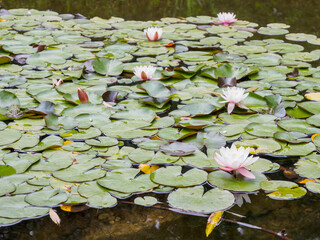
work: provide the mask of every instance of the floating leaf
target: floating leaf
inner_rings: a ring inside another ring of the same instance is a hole
[[[194,212],[201,213],[210,213],[220,211],[228,208],[232,206],[234,202],[233,194],[228,191],[219,189],[219,188],[212,189],[204,193],[204,189],[203,186],[197,186],[193,187],[185,188],[180,188],[173,192],[169,194],[168,199],[169,204],[173,207],[181,210]]]
[[[134,203],[137,205],[143,206],[147,206],[146,207],[155,205],[158,201],[157,200],[155,197],[147,196],[143,197],[138,197],[134,199]]]
[[[145,174],[138,176],[136,175],[140,172],[139,171],[138,169],[127,168],[123,168],[123,169],[114,170],[108,173],[106,177],[102,179],[98,180],[98,184],[106,188],[125,193],[141,192],[145,192],[159,185],[154,183],[150,180],[149,174]]]
[[[162,185],[180,187],[186,187],[193,186],[201,184],[206,181],[207,177],[207,173],[205,171],[197,169],[192,169],[182,174],[181,172],[182,168],[178,166],[169,166],[165,168],[161,168],[151,173],[150,178],[152,181]]]
[[[255,175],[256,179],[250,179],[246,178],[239,174],[238,173],[236,178],[232,175],[226,172],[222,171],[213,171],[215,172],[211,172],[208,176],[208,179],[209,183],[217,187],[228,190],[244,192],[250,192],[255,191],[260,189],[260,184],[261,182],[266,180],[266,178],[263,174],[256,172],[251,172]]]

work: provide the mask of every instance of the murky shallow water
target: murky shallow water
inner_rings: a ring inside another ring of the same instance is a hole
[[[207,239],[204,232],[206,223],[206,218],[184,215],[175,212],[129,205],[121,204],[114,208],[101,210],[93,209],[78,213],[69,213],[58,211],[62,221],[61,228],[55,225],[48,216],[43,218],[26,221],[13,226],[0,229],[0,239],[30,239],[41,240],[46,239],[55,240],[62,239],[71,240],[75,239],[80,240],[123,240],[128,239],[132,240],[149,239],[181,239],[186,240],[203,239],[254,240],[252,239],[263,240],[280,239],[267,233],[252,229],[241,227],[235,224],[222,222]],[[244,204],[241,208],[237,207],[232,208],[232,212],[246,215],[246,218],[242,218],[235,217],[226,213],[223,217],[252,224],[271,229],[275,231],[279,231],[285,228],[289,236],[297,240],[314,240],[319,239],[320,233],[319,225],[320,215],[320,202],[318,196],[309,193],[306,197],[293,201],[275,201],[264,197],[263,194],[251,197],[252,204]]]
[[[49,9],[62,13],[80,13],[89,17],[98,16],[106,18],[113,16],[118,16],[127,19],[143,20],[158,19],[165,16],[180,17],[203,15],[214,15],[220,11],[234,11],[240,19],[244,19],[264,25],[270,22],[283,22],[291,25],[291,32],[302,32],[320,35],[320,29],[317,24],[320,20],[320,16],[317,12],[320,8],[320,1],[316,0],[302,1],[293,0],[279,1],[256,1],[250,0],[246,1],[178,0],[160,0],[156,1],[144,0],[113,1],[109,0],[5,0],[1,2],[3,8],[33,8],[41,10]],[[99,210],[92,209],[79,213],[69,213],[58,211],[62,221],[61,228],[55,225],[48,216],[40,219],[25,221],[13,226],[0,229],[0,239],[77,239],[82,240],[91,239],[206,239],[204,232],[207,218],[183,215],[178,213],[156,209],[121,204],[115,208]],[[277,201],[266,198],[263,194],[251,197],[252,204],[244,204],[242,208],[236,207],[232,208],[232,212],[242,214],[247,217],[242,220],[226,213],[224,217],[241,221],[278,231],[285,228],[292,239],[307,240],[313,240],[320,239],[319,221],[320,217],[320,203],[318,195],[309,194],[300,200],[288,201]],[[212,234],[208,239],[228,239],[232,240],[241,239],[278,239],[271,235],[259,231],[241,227],[237,225],[223,222]]]

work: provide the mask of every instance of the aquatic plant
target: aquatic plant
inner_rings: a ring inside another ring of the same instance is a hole
[[[23,9],[12,9],[2,15],[0,25],[2,51],[0,59],[0,184],[5,187],[0,189],[0,225],[14,224],[21,220],[46,215],[52,207],[59,206],[63,209],[82,206],[104,208],[114,207],[124,199],[134,204],[153,206],[159,204],[158,193],[165,193],[161,204],[171,210],[206,216],[232,208],[239,194],[265,192],[267,197],[277,200],[288,200],[302,197],[309,191],[319,193],[320,161],[318,150],[320,146],[320,113],[319,90],[320,68],[311,65],[320,58],[319,50],[306,51],[296,42],[305,42],[318,47],[320,40],[313,34],[289,33],[287,23],[273,23],[260,27],[255,23],[239,20],[228,26],[216,24],[217,18],[209,16],[189,17],[185,19],[163,18],[158,21],[128,21],[114,17],[109,19],[77,17],[54,12]],[[252,180],[239,174],[234,177],[219,166],[214,157],[222,146],[226,149],[230,146],[249,149],[260,159],[245,167],[256,177]],[[148,41],[143,30],[153,26],[165,29],[161,41]],[[288,170],[287,165],[292,168],[297,177],[280,181],[274,172]],[[240,97],[231,101],[230,93],[236,87]],[[58,85],[53,79],[59,79],[64,84]],[[230,115],[224,107],[228,101]],[[257,35],[260,40],[249,39]]]
[[[217,23],[225,26],[228,26],[237,21],[236,16],[234,13],[227,12],[229,13],[223,12],[221,12],[217,14],[217,16],[219,20]]]
[[[153,78],[153,76],[156,70],[156,68],[150,65],[148,66],[137,66],[133,69],[134,71],[134,73],[139,79],[144,80],[152,80]]]
[[[221,169],[227,171],[237,171],[242,175],[249,178],[254,179],[255,177],[250,171],[245,168],[246,167],[252,164],[257,161],[259,157],[248,156],[250,151],[250,148],[246,148],[242,147],[238,148],[234,145],[232,145],[231,148],[225,147],[220,148],[220,154],[216,153],[214,158],[221,167],[218,167]]]
[[[245,91],[245,89],[234,87],[229,87],[227,88],[222,90],[223,94],[220,96],[226,100],[219,103],[228,103],[228,105],[227,110],[229,114],[233,111],[234,107],[237,106],[241,108],[248,109],[245,105],[240,102],[245,99],[249,94],[250,93],[244,93]]]
[[[146,29],[145,28],[144,32],[149,41],[159,41],[161,39],[163,31],[162,28],[156,27],[150,27]]]

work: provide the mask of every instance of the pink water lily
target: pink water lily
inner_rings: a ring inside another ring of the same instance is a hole
[[[255,177],[249,170],[245,168],[246,166],[250,165],[259,159],[259,157],[248,156],[250,151],[250,148],[246,148],[242,147],[238,148],[234,145],[232,145],[231,148],[225,147],[220,148],[220,154],[218,153],[215,154],[214,158],[218,164],[222,166],[223,167],[218,167],[221,169],[227,171],[237,171],[242,175],[246,177],[251,179],[255,179]]]
[[[155,27],[150,27],[146,29],[145,28],[144,32],[146,35],[149,41],[156,41],[160,40],[162,35],[163,31],[161,28]]]
[[[150,65],[148,66],[138,66],[133,69],[134,71],[135,76],[136,76],[142,80],[158,80],[154,78],[153,77],[153,76],[156,70],[156,68]]]
[[[219,20],[217,23],[218,24],[225,25],[223,26],[228,26],[237,21],[236,16],[234,13],[229,13],[231,12],[225,13],[227,12],[222,12],[221,14],[221,12],[217,14],[217,16]]]
[[[79,88],[78,89],[78,97],[80,101],[82,104],[89,103],[89,99],[87,93],[83,90]]]
[[[62,84],[63,82],[63,81],[61,78],[59,81],[54,77],[52,77],[52,82],[53,86],[58,86]]]
[[[235,105],[239,107],[244,109],[248,109],[241,101],[245,99],[248,95],[250,93],[244,93],[245,91],[245,89],[236,87],[229,87],[227,88],[222,90],[223,94],[220,96],[226,100],[219,103],[228,103],[228,113],[230,114],[233,110],[235,106]]]

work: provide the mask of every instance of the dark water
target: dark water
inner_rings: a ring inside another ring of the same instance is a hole
[[[101,210],[93,209],[78,213],[69,213],[57,211],[62,220],[61,228],[55,225],[48,216],[40,219],[25,221],[10,227],[0,228],[0,239],[30,239],[41,240],[45,239],[90,240],[121,240],[160,239],[191,240],[196,239],[261,240],[280,239],[269,234],[255,230],[224,222],[206,239],[205,232],[206,218],[190,216],[163,210],[127,205],[120,205],[114,208]],[[137,20],[156,20],[162,17],[182,17],[202,15],[215,15],[221,11],[235,12],[239,19],[247,20],[264,25],[271,22],[281,22],[291,25],[290,32],[302,32],[320,35],[320,0],[226,0],[112,0],[2,0],[1,7],[8,9],[15,8],[33,8],[41,10],[49,9],[62,13],[80,13],[88,17],[99,16],[105,18],[115,16]],[[320,240],[320,205],[319,196],[308,193],[307,197],[292,201],[277,201],[266,198],[263,194],[251,197],[252,204],[244,204],[242,208],[234,207],[231,211],[247,216],[241,219],[228,214],[223,217],[249,223],[271,229],[277,232],[285,228],[288,232],[288,236],[296,240]]]
[[[129,205],[119,205],[115,208],[102,210],[92,209],[77,213],[69,213],[57,211],[62,220],[60,228],[55,225],[48,216],[40,219],[25,221],[11,227],[0,228],[0,239],[53,240],[59,240],[63,239],[70,240],[142,240],[156,239],[159,240],[200,240],[204,239],[217,240],[275,240],[280,238],[254,229],[246,228],[230,223],[222,222],[207,239],[205,233],[206,218],[184,215],[168,211]],[[266,198],[263,193],[259,195],[251,197],[252,204],[244,204],[241,208],[237,207],[232,208],[232,212],[246,215],[246,218],[242,218],[235,217],[227,213],[223,217],[262,226],[278,232],[283,229],[287,230],[288,236],[295,240],[315,240],[319,239],[320,233],[319,227],[320,213],[320,205],[319,196],[310,194],[302,199],[291,201],[277,201]]]
[[[232,12],[236,13],[238,18],[258,23],[262,25],[272,22],[281,22],[291,25],[290,32],[294,32],[313,33],[319,36],[320,30],[319,24],[320,22],[320,0],[4,0],[0,0],[2,7],[9,9],[12,8],[33,8],[41,10],[45,10],[49,9],[62,13],[80,13],[89,17],[100,16],[98,17],[108,18],[112,16],[122,17],[128,20],[157,20],[163,17],[182,17],[202,15],[215,15],[219,12]]]

